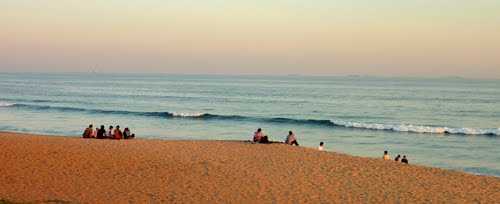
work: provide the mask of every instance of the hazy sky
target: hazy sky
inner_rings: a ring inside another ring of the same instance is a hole
[[[16,71],[43,72],[49,71],[84,72],[94,70],[104,72],[154,72],[179,73],[254,74],[275,74],[342,75],[346,74],[451,76],[500,78],[500,0],[474,0],[315,0],[311,1],[297,0],[176,0],[138,0],[0,0],[0,71]]]

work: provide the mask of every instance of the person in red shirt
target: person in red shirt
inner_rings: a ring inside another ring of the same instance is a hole
[[[121,139],[123,138],[123,134],[121,130],[120,131],[120,126],[116,126],[115,130],[114,131],[114,139]]]
[[[83,134],[82,133],[83,138],[91,138],[91,137],[93,130],[93,125],[91,124],[87,127],[89,128],[86,128]]]

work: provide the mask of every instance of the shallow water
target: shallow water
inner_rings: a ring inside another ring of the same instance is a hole
[[[328,150],[363,156],[379,157],[386,148],[392,154],[406,154],[412,163],[458,170],[474,173],[500,176],[500,80],[472,80],[456,78],[437,78],[433,79],[413,78],[359,77],[254,76],[155,75],[69,74],[0,74],[0,130],[36,133],[79,136],[88,123],[96,124],[129,126],[139,137],[170,139],[250,139],[255,128],[262,127],[272,140],[284,140],[288,129],[295,132],[301,145],[315,147],[320,141],[324,141]]]

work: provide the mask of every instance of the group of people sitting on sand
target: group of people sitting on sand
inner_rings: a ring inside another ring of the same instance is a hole
[[[407,164],[408,164],[408,160],[406,156],[407,155],[403,155],[402,159],[401,157],[402,156],[398,154],[395,158],[394,160],[397,162],[401,162]],[[391,160],[389,155],[388,152],[389,151],[384,151],[383,159],[386,160]]]
[[[271,142],[266,134],[265,136],[261,128],[258,128],[256,132],[254,133],[253,140],[254,143],[283,143],[281,142]],[[299,144],[295,135],[292,131],[289,131],[288,134],[285,139],[284,143],[286,144],[299,146]],[[324,142],[320,142],[318,148],[319,151],[324,151],[325,147],[324,146]]]
[[[109,127],[108,131],[105,130],[105,126],[103,125],[99,128],[96,127],[94,130],[92,123],[84,131],[82,136],[84,137],[82,138],[87,138],[108,139],[131,139],[135,138],[135,134],[132,134],[129,128],[127,127],[122,131],[120,130],[120,126],[118,125],[114,128],[113,126],[109,126]]]
[[[272,143],[266,134],[265,136],[261,128],[258,128],[253,137],[253,142],[258,143]],[[284,143],[286,144],[299,146],[297,139],[295,135],[292,131],[289,131]]]
[[[268,136],[264,134],[261,128],[258,128],[256,132],[254,132],[253,138],[253,142],[256,143],[282,143],[280,142],[273,142],[269,140]],[[299,146],[297,139],[295,135],[292,131],[289,131],[284,143],[286,144]],[[410,162],[408,160],[405,154],[402,158],[399,154],[393,159],[397,162],[401,162],[407,164]],[[384,151],[383,159],[386,160],[391,160],[390,155],[389,157],[388,151]],[[324,142],[320,142],[318,149],[320,151],[324,151]]]
[[[256,132],[254,133],[253,140],[254,143],[282,143],[280,142],[271,142],[266,134],[265,136],[261,128],[258,128]],[[286,144],[299,146],[299,144],[295,135],[292,131],[289,131],[288,134],[285,139],[284,143]],[[324,151],[325,147],[324,146],[324,142],[320,142],[318,148],[319,151]]]
[[[135,138],[135,134],[132,134],[129,128],[127,127],[122,131],[120,130],[120,126],[117,125],[116,128],[110,125],[108,131],[106,131],[104,125],[100,125],[102,127],[93,129],[93,125],[91,124],[84,130],[83,137],[84,138],[111,139],[131,139]],[[264,134],[261,128],[258,128],[253,137],[253,142],[256,143],[282,143],[280,142],[271,142],[268,137],[268,136]],[[299,146],[297,139],[295,135],[292,131],[289,131],[284,142],[286,144]],[[400,162],[408,164],[408,160],[405,154],[401,159],[401,155],[398,154],[394,159],[396,162]],[[387,150],[384,151],[383,160],[391,160]],[[324,142],[320,142],[318,149],[320,151],[324,151]]]

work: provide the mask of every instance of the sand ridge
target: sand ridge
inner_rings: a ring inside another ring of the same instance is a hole
[[[136,139],[132,140],[108,140],[86,139],[71,137],[47,136],[0,132],[0,199],[18,202],[40,202],[54,200],[81,203],[280,203],[472,203],[498,203],[500,199],[500,178],[487,176],[479,176],[453,171],[404,164],[378,159],[357,157],[330,152],[321,152],[310,148],[296,147],[280,144],[254,144],[232,141],[175,141]]]

